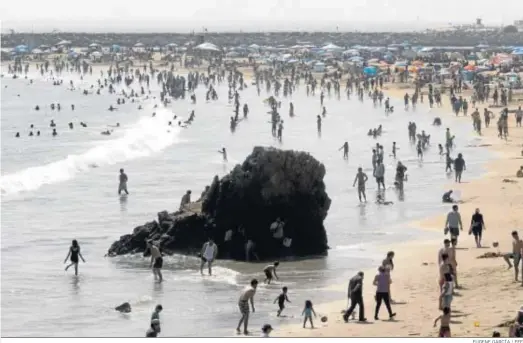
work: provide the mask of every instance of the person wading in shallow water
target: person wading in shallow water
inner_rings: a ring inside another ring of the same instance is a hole
[[[244,329],[243,332],[246,336],[250,333],[248,331],[249,309],[249,302],[250,302],[252,309],[253,314],[255,310],[253,299],[258,285],[258,279],[252,279],[250,285],[243,290],[240,296],[238,304],[239,309],[242,316],[240,320],[236,329],[237,333],[242,333],[240,328],[243,322]]]
[[[64,261],[65,264],[70,256],[70,260],[71,262],[67,267],[66,265],[65,271],[67,271],[70,267],[74,265],[75,269],[75,275],[78,275],[78,268],[79,258],[78,260],[79,256],[85,264],[85,261],[83,257],[80,252],[80,247],[77,241],[78,240],[72,240],[72,244],[66,257]]]

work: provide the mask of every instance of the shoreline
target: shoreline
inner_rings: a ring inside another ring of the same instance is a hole
[[[516,213],[523,213],[523,184],[519,183],[504,183],[503,179],[516,180],[515,173],[523,163],[521,154],[523,139],[523,129],[515,127],[514,115],[509,115],[509,142],[496,138],[497,130],[494,119],[489,129],[484,128],[480,144],[491,144],[488,148],[494,157],[484,164],[485,172],[478,178],[468,181],[465,170],[464,182],[448,187],[462,191],[462,199],[471,199],[459,205],[464,229],[460,237],[457,254],[458,266],[458,280],[463,287],[455,298],[453,305],[454,313],[451,328],[453,337],[488,337],[496,330],[506,337],[509,329],[497,326],[512,319],[520,304],[514,303],[518,298],[514,292],[523,290],[521,283],[515,283],[513,270],[508,271],[505,262],[500,258],[476,259],[488,251],[506,253],[511,251],[510,231],[523,229],[523,219],[518,217]],[[365,312],[370,325],[342,322],[341,312],[347,305],[346,294],[347,284],[332,286],[343,294],[343,300],[327,303],[321,303],[316,306],[317,317],[315,330],[303,329],[300,324],[285,325],[275,331],[275,336],[286,337],[437,337],[438,329],[433,327],[433,321],[440,313],[437,306],[439,293],[438,282],[437,254],[444,238],[442,234],[441,239],[425,240],[416,240],[394,245],[382,245],[377,248],[384,256],[389,249],[395,251],[395,269],[392,274],[391,294],[398,304],[392,304],[393,312],[397,313],[396,321],[374,321],[374,288],[372,281],[377,268],[365,270],[364,290]],[[486,229],[481,250],[475,247],[473,236],[466,235],[474,208],[480,208],[485,218]],[[447,211],[440,214],[407,223],[407,227],[425,231],[442,232]],[[441,117],[444,125],[446,117],[453,115],[447,95],[443,95],[443,107],[433,108],[430,113]],[[401,98],[405,91],[412,95],[413,88],[404,88],[400,85],[387,84],[386,95],[392,98]],[[322,316],[328,316],[328,323],[322,323],[318,320]],[[381,317],[386,318],[386,309],[382,305]],[[491,248],[493,242],[499,242],[499,249]],[[506,304],[513,304],[514,308],[507,308]],[[513,102],[509,107],[519,106]],[[509,203],[509,211],[504,207]],[[486,104],[476,107],[484,108]],[[469,97],[467,93],[461,95]]]

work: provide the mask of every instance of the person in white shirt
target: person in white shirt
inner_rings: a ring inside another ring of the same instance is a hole
[[[207,262],[209,275],[212,275],[212,264],[216,257],[218,253],[218,249],[216,244],[213,242],[212,238],[209,238],[208,242],[204,243],[201,253],[201,264],[200,269],[202,276],[203,274],[203,268]]]
[[[444,282],[441,290],[440,297],[440,309],[447,308],[451,309],[451,304],[453,299],[453,295],[454,285],[452,274],[448,273],[444,274]]]

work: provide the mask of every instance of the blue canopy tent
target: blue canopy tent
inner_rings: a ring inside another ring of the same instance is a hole
[[[113,44],[111,48],[111,51],[117,53],[115,52],[120,52],[121,48],[120,45],[114,44]]]
[[[28,51],[28,46],[26,45],[20,45],[16,46],[14,50],[16,52],[14,53],[20,54],[27,53]]]
[[[368,66],[363,69],[363,73],[367,76],[372,77],[377,75],[378,69],[374,66]]]

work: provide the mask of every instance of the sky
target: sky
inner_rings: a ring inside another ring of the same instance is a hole
[[[366,31],[416,29],[442,27],[449,24],[472,23],[479,16],[486,25],[505,25],[512,24],[514,20],[523,20],[523,0],[512,0],[496,2],[481,0],[302,0],[148,0],[144,1],[120,0],[30,0],[20,1],[6,0],[0,2],[0,18],[3,32],[7,32],[11,29],[18,31],[48,32],[53,30],[64,31],[105,32],[178,32],[201,31],[204,26],[210,31],[245,31],[320,30],[335,31],[338,26],[339,31],[356,30]]]

